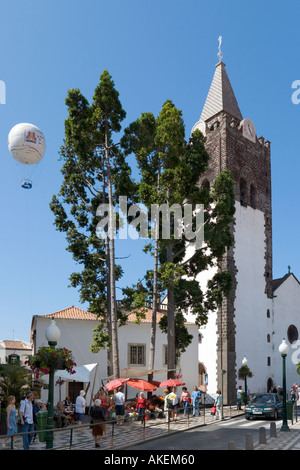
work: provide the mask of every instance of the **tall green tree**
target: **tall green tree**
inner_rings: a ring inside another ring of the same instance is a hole
[[[183,210],[188,203],[195,209],[197,204],[203,204],[205,211],[205,244],[202,249],[197,249],[190,258],[186,259],[189,240],[186,231],[180,237],[176,237],[177,214],[171,211],[167,216],[167,220],[155,219],[154,248],[154,269],[152,275],[148,273],[148,280],[153,280],[151,289],[153,314],[151,332],[149,369],[153,368],[154,361],[157,302],[159,290],[166,290],[168,305],[167,316],[161,321],[161,328],[168,334],[168,370],[174,371],[177,357],[192,339],[185,333],[183,343],[176,340],[175,326],[177,322],[182,331],[184,327],[183,314],[188,308],[195,314],[195,320],[198,325],[205,324],[209,310],[215,309],[230,289],[230,277],[228,272],[220,272],[211,280],[206,293],[202,291],[196,278],[198,274],[216,262],[220,262],[226,249],[232,242],[229,228],[234,210],[233,182],[230,173],[223,173],[217,180],[211,192],[204,188],[200,188],[198,182],[201,175],[206,170],[209,157],[205,149],[205,140],[200,131],[195,131],[186,143],[184,125],[181,113],[170,100],[166,100],[157,119],[150,113],[145,113],[125,130],[122,145],[127,153],[134,153],[141,173],[141,181],[139,187],[139,198],[150,210],[153,204],[160,206],[164,204],[170,208],[180,206]],[[170,235],[162,237],[163,229],[170,227]],[[195,213],[192,220],[192,226],[195,226]],[[172,377],[174,373],[170,372],[168,376]]]
[[[107,70],[104,70],[94,93],[91,105],[78,89],[69,90],[66,102],[68,109],[68,116],[65,122],[65,136],[61,151],[63,183],[58,194],[53,196],[50,207],[55,216],[55,224],[58,230],[66,234],[67,250],[71,252],[75,261],[82,266],[81,271],[72,273],[70,277],[72,286],[79,289],[81,301],[89,304],[90,311],[98,316],[100,324],[96,327],[91,348],[94,353],[108,345],[108,375],[119,376],[119,362],[117,329],[118,317],[116,298],[116,281],[122,276],[122,271],[115,261],[114,207],[120,193],[128,194],[132,191],[131,172],[119,147],[114,142],[121,129],[121,123],[126,115],[119,100],[119,95]],[[103,216],[106,203],[108,214],[108,223],[99,229],[99,216]],[[101,206],[102,212],[98,213]]]

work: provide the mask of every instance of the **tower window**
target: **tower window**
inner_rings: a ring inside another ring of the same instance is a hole
[[[287,333],[288,341],[292,344],[296,341],[298,340],[298,330],[296,326],[294,325],[290,325],[288,328]]]
[[[257,192],[255,187],[252,183],[250,186],[250,206],[254,209],[256,209],[257,203]]]
[[[246,206],[247,206],[247,185],[246,181],[242,178],[240,180],[240,201],[241,205]]]
[[[201,185],[202,188],[205,188],[209,190],[210,188],[210,184],[208,180],[206,179],[204,180],[203,181]]]

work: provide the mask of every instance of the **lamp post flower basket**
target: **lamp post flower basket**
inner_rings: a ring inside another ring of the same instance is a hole
[[[30,356],[28,357],[28,361],[24,362],[30,367],[30,370],[36,374],[36,378],[38,378],[40,374],[48,374],[57,370],[65,370],[72,374],[77,372],[73,369],[76,365],[71,351],[65,348],[58,348],[54,349],[50,347],[40,347],[36,355]]]

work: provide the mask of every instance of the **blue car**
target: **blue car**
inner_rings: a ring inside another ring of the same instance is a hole
[[[270,418],[275,420],[282,416],[282,399],[278,397],[277,393],[259,393],[254,395],[250,402],[246,405],[245,410],[245,418],[249,420],[249,419],[260,418]]]

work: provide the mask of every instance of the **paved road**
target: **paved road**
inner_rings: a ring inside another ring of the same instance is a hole
[[[290,432],[285,432],[281,431],[282,421],[259,420],[249,421],[241,416],[234,419],[212,423],[211,425],[190,429],[179,435],[167,436],[157,440],[130,447],[130,450],[150,450],[195,451],[206,451],[229,450],[233,441],[235,450],[300,450],[300,421],[289,423]],[[276,426],[276,437],[271,437],[271,425],[272,421]],[[264,427],[264,431],[260,430]]]

